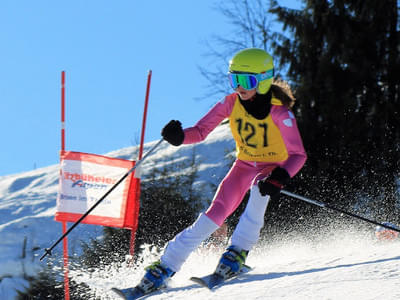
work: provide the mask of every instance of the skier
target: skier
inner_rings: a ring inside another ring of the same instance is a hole
[[[162,130],[162,137],[174,146],[197,143],[205,139],[209,133],[221,123],[225,118],[229,119],[230,128],[236,144],[236,160],[230,170],[220,184],[209,208],[189,227],[178,234],[168,244],[159,260],[146,268],[147,272],[137,287],[146,293],[157,289],[165,285],[165,281],[179,270],[192,251],[221,226],[226,218],[236,210],[246,193],[250,188],[250,196],[246,207],[231,237],[230,245],[222,255],[215,272],[224,277],[240,272],[249,252],[259,238],[264,222],[264,215],[270,198],[279,195],[281,190],[302,167],[306,160],[306,155],[293,113],[291,108],[295,100],[287,84],[285,86],[282,81],[274,81],[274,72],[273,59],[266,51],[256,48],[248,48],[236,53],[230,62],[228,75],[231,86],[235,92],[226,96],[209,111],[195,126],[183,129],[179,121],[171,120]]]

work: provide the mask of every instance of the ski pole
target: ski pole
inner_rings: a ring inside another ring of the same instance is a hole
[[[381,223],[374,220],[369,219],[346,211],[339,208],[334,207],[328,204],[314,200],[308,198],[292,193],[282,189],[281,193],[286,195],[306,202],[320,207],[325,208],[336,211],[355,218],[386,228],[392,230],[399,232],[400,232],[400,229],[384,224]]]
[[[48,255],[52,255],[51,251],[81,222],[85,218],[107,197],[115,188],[135,170],[163,141],[163,139],[161,139],[145,154],[141,160],[140,160],[115,183],[93,206],[74,223],[50,248],[45,248],[45,253],[40,257],[40,261],[41,261]]]

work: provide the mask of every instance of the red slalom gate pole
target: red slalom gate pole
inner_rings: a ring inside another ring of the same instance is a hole
[[[147,80],[146,92],[145,99],[143,116],[142,123],[142,127],[140,143],[139,154],[138,160],[140,161],[142,159],[144,143],[145,130],[146,124],[148,105],[149,97],[151,82],[152,71],[150,70],[149,69]],[[133,228],[132,230],[131,228],[130,249],[129,254],[132,255],[134,254],[136,232],[137,228]],[[136,187],[138,187],[136,191],[136,199],[139,199],[140,195],[140,184]],[[137,220],[138,216],[137,214],[136,218]]]
[[[65,71],[62,71],[61,74],[61,148],[62,154],[65,150]]]
[[[65,300],[69,300],[70,299],[69,282],[69,271],[68,262],[69,264],[68,257],[68,242],[66,237],[63,241],[64,265],[63,263],[64,269],[64,286]],[[62,222],[63,231],[63,235],[66,232],[67,228],[67,224],[64,220],[64,222]]]
[[[139,153],[139,158],[137,159],[142,160],[144,141],[145,131],[147,115],[148,106],[149,96],[151,81],[152,72],[153,71],[149,70],[147,82],[146,92],[144,110],[142,124],[142,128],[140,144]]]
[[[62,71],[61,74],[61,154],[62,156],[65,152],[65,71]],[[68,241],[66,237],[63,241],[63,257],[64,279],[64,286],[65,300],[70,300],[69,282],[68,253]],[[62,223],[62,229],[64,235],[67,230],[67,224],[64,220]]]

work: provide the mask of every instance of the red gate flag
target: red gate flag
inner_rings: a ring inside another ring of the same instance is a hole
[[[106,157],[99,155],[68,151],[61,154],[61,164],[59,184],[59,189],[57,199],[57,209],[55,217],[55,221],[60,221],[75,222],[107,192],[115,183],[135,165],[134,161]],[[139,193],[137,192],[140,187],[140,180],[134,177],[134,171],[110,193],[81,223],[115,227],[134,229],[137,229],[137,217],[139,210]]]

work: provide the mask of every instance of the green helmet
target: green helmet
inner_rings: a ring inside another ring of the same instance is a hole
[[[234,72],[249,73],[259,74],[262,73],[271,73],[271,76],[268,76],[267,79],[260,81],[257,87],[257,92],[260,94],[264,94],[268,92],[272,83],[273,79],[273,72],[274,68],[272,56],[265,51],[261,49],[255,48],[247,48],[236,53],[229,63],[229,72],[236,73]]]

